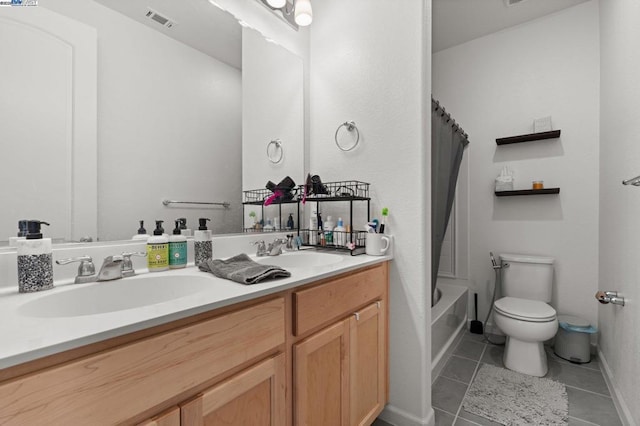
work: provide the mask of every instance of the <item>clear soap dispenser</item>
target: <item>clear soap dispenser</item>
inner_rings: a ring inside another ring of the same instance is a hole
[[[52,244],[50,238],[43,238],[41,231],[41,225],[50,225],[49,223],[37,220],[28,220],[26,223],[26,231],[25,240],[17,240],[17,261],[19,293],[36,292],[53,288]]]

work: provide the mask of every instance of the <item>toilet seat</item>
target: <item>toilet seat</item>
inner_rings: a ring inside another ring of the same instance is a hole
[[[524,299],[512,297],[504,297],[494,302],[494,307],[497,312],[507,317],[528,322],[549,322],[556,320],[556,311],[549,305],[541,301]]]

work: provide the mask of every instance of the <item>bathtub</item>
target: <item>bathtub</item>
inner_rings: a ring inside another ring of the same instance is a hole
[[[461,338],[466,328],[467,320],[468,286],[468,280],[439,277],[436,286],[436,303],[431,310],[431,359],[432,381],[436,378],[444,366],[447,356],[452,352],[455,345]]]

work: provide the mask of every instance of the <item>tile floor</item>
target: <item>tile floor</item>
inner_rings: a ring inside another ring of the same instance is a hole
[[[482,335],[474,335],[467,332],[459,343],[432,387],[432,405],[435,412],[436,426],[499,425],[491,420],[468,413],[461,407],[463,399],[480,365],[485,363],[503,367],[502,358],[504,347],[484,343]],[[622,425],[605,382],[596,356],[587,364],[573,364],[554,355],[552,349],[547,348],[549,371],[545,377],[564,383],[567,389],[569,404],[569,426],[613,426]],[[385,422],[379,419],[374,422],[372,426],[390,426]]]

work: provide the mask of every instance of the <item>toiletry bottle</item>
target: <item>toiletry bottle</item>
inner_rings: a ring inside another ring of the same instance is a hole
[[[272,223],[275,231],[280,231],[280,217],[278,216],[276,216],[273,221]]]
[[[162,227],[163,220],[156,220],[156,228],[153,233],[153,236],[149,237],[147,241],[147,254],[148,268],[150,272],[157,272],[164,271],[169,269],[169,242],[167,237],[163,235],[165,230]]]
[[[27,229],[25,239],[17,241],[17,261],[19,293],[36,292],[53,288],[52,244],[50,238],[43,238],[40,228],[42,224],[49,225],[49,223],[37,220],[28,220],[26,223]]]
[[[207,218],[199,218],[199,226],[198,230],[194,232],[194,246],[195,250],[194,254],[195,260],[195,265],[198,266],[202,263],[212,259],[213,254],[212,245],[212,233],[207,227],[207,222],[211,220]]]
[[[172,235],[169,238],[169,269],[177,269],[186,267],[187,261],[187,239],[185,235],[181,234],[180,224],[180,220],[175,220],[175,228]]]
[[[187,219],[185,218],[179,218],[178,220],[180,224],[180,228],[181,234],[187,237],[189,237],[193,235],[192,231],[191,229],[187,227]]]
[[[326,244],[329,245],[334,244],[333,237],[333,231],[335,227],[335,223],[332,219],[332,216],[329,215],[323,226],[323,228],[325,239]]]
[[[324,246],[326,241],[324,236],[323,229],[323,222],[322,218],[321,213],[317,212],[317,229],[316,231],[318,244]]]
[[[271,219],[267,219],[267,223],[264,225],[263,230],[266,232],[273,232],[275,229],[273,225],[272,224]]]
[[[137,234],[132,237],[132,240],[147,240],[150,236],[151,235],[147,234],[146,230],[144,227],[144,222],[145,221],[141,220],[139,222],[140,226],[137,232]]]
[[[292,214],[293,213],[290,213],[287,222],[287,229],[289,230],[293,230],[295,226],[294,224],[294,220]]]
[[[19,240],[24,240],[26,239],[27,231],[27,225],[28,221],[26,220],[19,220],[18,225],[19,230],[16,237],[10,237],[9,240],[9,246],[12,247],[16,247]]]
[[[338,219],[337,225],[334,229],[333,237],[334,243],[336,246],[340,247],[344,247],[346,244],[346,229],[343,224],[343,220],[340,216]]]
[[[317,219],[317,212],[314,210],[311,214],[310,218],[309,229],[309,244],[312,245],[316,245],[318,244],[317,235],[318,224]]]

